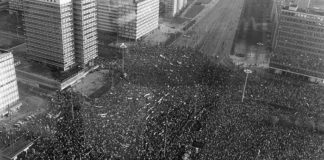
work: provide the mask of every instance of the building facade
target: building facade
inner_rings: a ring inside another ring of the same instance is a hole
[[[74,26],[74,34],[75,54],[77,63],[84,66],[85,65],[90,64],[88,65],[93,65],[94,63],[94,59],[98,56],[97,37],[97,17],[96,0],[73,0],[73,4]]]
[[[183,5],[183,0],[177,0],[177,12],[180,12],[183,7],[184,3]]]
[[[274,48],[273,55],[270,62],[270,67],[275,69],[279,71],[284,71],[306,76],[309,77],[313,81],[322,81],[324,77],[324,12],[313,12],[309,9],[302,8],[298,8],[298,5],[283,6],[279,9],[278,22],[276,26],[275,37],[273,46]]]
[[[181,12],[182,9],[186,7],[187,3],[187,0],[165,0],[161,1],[165,4],[165,11],[166,17],[174,17]]]
[[[98,0],[98,29],[109,32],[114,32],[118,34],[118,36],[122,37],[136,40],[147,34],[153,30],[158,28],[159,8],[159,0],[115,0],[114,2],[110,1],[105,2],[102,0]]]
[[[9,3],[9,11],[10,13],[15,12],[23,12],[23,0],[10,0]]]
[[[24,24],[26,36],[27,52],[27,58],[31,60],[43,63],[63,71],[66,71],[78,65],[85,66],[97,56],[97,39],[96,16],[96,5],[95,0],[24,0]]]
[[[13,56],[11,52],[8,52],[4,50],[0,50],[0,101],[0,115],[3,115],[7,113],[13,108],[18,108],[22,105],[19,101],[19,96],[17,82]]]
[[[164,0],[165,6],[165,15],[168,17],[175,17],[178,12],[177,0]]]
[[[75,65],[74,35],[73,26],[73,7],[72,0],[25,0],[24,3],[25,10],[24,13],[24,23],[26,35],[27,53],[27,57],[28,59],[44,63],[63,70],[63,72],[71,68]]]
[[[114,33],[117,32],[118,26],[117,20],[118,18],[118,0],[97,0],[98,20],[98,30],[101,30]]]

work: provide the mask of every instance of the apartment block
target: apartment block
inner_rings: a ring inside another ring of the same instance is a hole
[[[181,12],[179,11],[184,7],[183,0],[177,0],[177,12]]]
[[[313,81],[322,81],[324,77],[324,11],[319,9],[315,10],[309,8],[309,4],[303,2],[302,7],[299,7],[298,2],[297,4],[281,5],[278,14],[278,24],[276,25],[275,36],[273,43],[274,50],[273,55],[270,62],[270,67],[275,69],[278,71],[283,71],[306,76],[310,78]]]
[[[116,33],[118,28],[118,22],[117,24],[118,14],[118,4],[119,4],[118,0],[97,0],[98,20],[98,30],[101,30],[113,33]]]
[[[25,9],[24,14],[24,23],[26,35],[27,53],[27,58],[34,61],[41,62],[60,69],[64,71],[68,70],[74,66],[76,62],[75,57],[74,37],[73,18],[73,5],[72,0],[24,0]]]
[[[187,5],[187,0],[165,0],[161,1],[165,4],[165,9],[166,17],[174,17],[178,14],[179,14],[182,9]]]
[[[82,66],[84,67],[89,64],[93,64],[93,59],[97,58],[97,29],[96,0],[24,0],[24,23],[26,35],[27,51],[27,58],[31,60],[43,63],[63,71],[67,71],[76,66]]]
[[[172,17],[176,16],[176,15],[178,12],[177,0],[164,0],[165,8],[165,13],[166,17]]]
[[[73,0],[73,4],[74,26],[74,34],[75,54],[76,60],[78,64],[84,66],[90,64],[88,65],[93,65],[94,61],[93,60],[98,56],[97,37],[97,17],[96,0]]]
[[[14,61],[12,53],[4,50],[0,50],[0,101],[0,115],[3,115],[7,113],[14,108],[18,108],[22,105],[19,101],[19,96],[17,82],[15,69],[14,65]]]
[[[105,2],[102,0],[98,0],[98,29],[109,32],[114,32],[118,34],[118,36],[131,39],[138,39],[152,31],[158,27],[159,9],[159,0],[115,0],[114,2],[110,1]]]

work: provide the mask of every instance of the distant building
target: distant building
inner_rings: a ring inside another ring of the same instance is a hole
[[[273,55],[270,62],[270,67],[274,69],[278,72],[284,71],[309,77],[313,81],[324,81],[324,46],[323,48],[324,40],[324,11],[319,8],[315,10],[309,7],[310,5],[304,1],[301,5],[303,7],[299,7],[299,3],[290,3],[287,5],[278,5],[278,23],[276,26],[275,34],[273,44]]]
[[[92,63],[97,56],[98,49],[97,48],[97,37],[96,4],[95,0],[24,0],[24,23],[26,35],[27,51],[27,57],[28,59],[43,63],[63,71],[66,71],[76,66],[85,66]]]
[[[22,105],[19,101],[19,96],[17,82],[15,69],[13,56],[12,53],[4,50],[0,50],[0,78],[0,115],[2,115],[6,114],[10,110],[16,109],[20,107]]]
[[[154,30],[158,28],[159,6],[159,0],[109,0],[107,1],[103,0],[98,0],[98,29],[104,31],[109,32],[113,32],[118,34],[118,36],[131,39],[138,39]]]
[[[183,1],[184,0],[177,0],[177,12],[181,12],[180,11],[183,7],[184,6]]]
[[[165,6],[165,15],[168,17],[172,17],[176,16],[176,15],[178,12],[178,5],[177,7],[178,2],[177,1],[179,0],[164,0]]]
[[[178,14],[179,14],[181,10],[185,7],[186,7],[187,3],[187,0],[165,0],[161,1],[165,4],[165,11],[166,17],[174,17]]]
[[[113,33],[117,32],[118,26],[117,20],[119,16],[118,13],[118,4],[119,4],[118,0],[97,0],[98,20],[98,30],[106,31],[109,32]]]

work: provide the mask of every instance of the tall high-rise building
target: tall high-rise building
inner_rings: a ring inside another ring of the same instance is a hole
[[[73,0],[74,30],[74,34],[75,52],[76,60],[78,64],[85,65],[91,63],[90,65],[94,64],[93,63],[93,60],[98,56],[97,37],[97,19],[96,0]]]
[[[324,79],[324,46],[323,48],[324,40],[324,11],[316,10],[316,11],[309,7],[309,3],[303,2],[302,7],[297,4],[290,4],[286,6],[280,6],[278,13],[278,23],[276,27],[274,42],[273,46],[274,48],[273,55],[270,62],[270,67],[275,69],[278,71],[284,71],[306,76],[309,77],[315,81],[319,81]]]
[[[36,61],[48,64],[56,67],[61,69],[65,71],[71,68],[75,65],[74,33],[73,24],[73,5],[72,0],[24,0],[24,24],[26,33],[27,53],[27,58]]]
[[[180,12],[183,7],[183,0],[177,0],[177,12]]]
[[[6,113],[8,113],[9,109],[16,108],[18,108],[22,105],[19,101],[19,96],[17,82],[15,69],[14,65],[14,61],[12,53],[4,50],[0,50],[0,115],[2,115]]]
[[[98,30],[101,30],[113,33],[116,33],[118,28],[118,22],[117,24],[118,14],[118,4],[119,4],[118,0],[97,0],[98,20]]]
[[[178,14],[177,0],[165,0],[163,1],[165,5],[165,15],[168,17],[172,17],[176,16],[177,12]]]
[[[138,39],[152,31],[158,27],[159,7],[159,0],[112,0],[110,1],[98,0],[98,29],[109,32],[117,32],[118,35],[125,38],[134,39]]]
[[[166,17],[175,17],[187,4],[187,0],[164,0],[162,1],[165,5],[165,13]]]
[[[85,66],[90,61],[97,56],[97,50],[96,11],[96,4],[95,0],[24,0],[24,23],[26,35],[27,51],[27,58],[39,62],[44,63],[57,68],[62,71],[66,71],[77,65]]]

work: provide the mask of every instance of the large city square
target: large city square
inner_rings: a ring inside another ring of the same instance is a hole
[[[6,65],[1,74],[11,76],[0,76],[2,87],[0,129],[0,159],[43,160],[66,160],[157,160],[242,159],[271,160],[275,159],[310,160],[324,160],[324,75],[324,53],[319,43],[323,42],[324,20],[324,10],[322,3],[316,0],[297,0],[289,2],[284,0],[151,0],[132,1],[92,0],[87,2],[80,0],[70,1],[8,0],[7,10],[1,11],[0,19],[7,22],[0,22],[0,52],[3,60],[0,65]],[[50,11],[54,16],[47,16]]]

